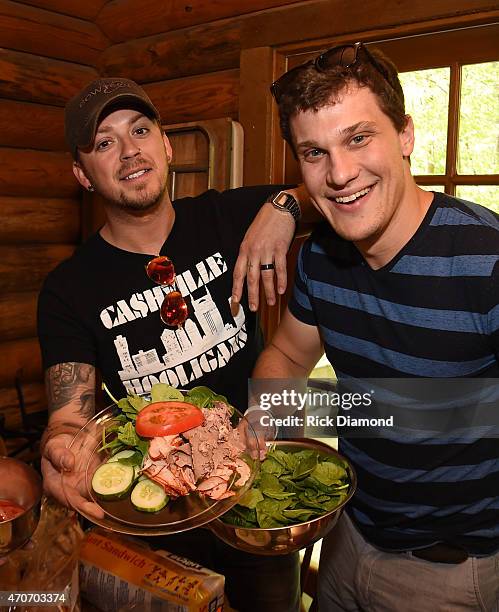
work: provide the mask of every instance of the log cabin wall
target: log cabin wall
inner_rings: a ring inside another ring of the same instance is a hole
[[[245,184],[280,180],[274,157],[283,155],[270,145],[277,129],[267,86],[283,67],[277,64],[275,48],[309,41],[319,49],[322,39],[375,31],[378,27],[395,36],[464,25],[470,20],[485,22],[497,17],[497,3],[491,0],[372,0],[360,4],[339,0],[0,0],[0,348],[3,357],[0,372],[0,409],[13,424],[17,401],[13,379],[22,367],[28,408],[36,410],[44,406],[41,365],[36,337],[35,307],[37,292],[46,273],[71,252],[81,236],[81,194],[70,172],[70,158],[63,148],[63,104],[95,75],[130,77],[142,84],[158,107],[166,124],[227,117],[240,120],[245,130]]]
[[[295,0],[194,0],[190,2],[183,0],[110,0],[100,12],[95,22],[114,43],[103,53],[98,68],[102,75],[128,77],[140,82],[157,105],[163,120],[167,124],[225,117],[238,118],[239,84],[239,63],[242,33],[248,20],[257,15],[265,15],[269,10],[304,4]]]
[[[66,0],[33,0],[28,3],[0,0],[0,355],[0,410],[9,429],[20,427],[20,415],[15,384],[16,374],[21,376],[27,411],[34,412],[46,408],[39,348],[36,336],[36,307],[37,295],[44,277],[58,262],[68,256],[80,239],[80,194],[71,172],[71,158],[65,151],[63,132],[63,107],[67,99],[97,75],[96,65],[101,54],[110,44],[93,21],[105,0],[70,2]]]

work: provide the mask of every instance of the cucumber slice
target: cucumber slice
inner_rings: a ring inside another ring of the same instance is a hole
[[[140,474],[140,467],[142,463],[143,458],[140,452],[129,449],[127,449],[117,453],[110,458],[107,462],[108,463],[120,462],[121,464],[130,465],[134,468],[134,481],[137,480]]]
[[[169,498],[161,486],[147,478],[138,482],[133,489],[131,495],[131,501],[135,508],[141,511],[148,512],[156,512],[162,509],[168,502]]]
[[[136,451],[130,449],[126,449],[115,454],[107,461],[108,463],[117,461],[121,459],[130,459],[134,455]]]
[[[105,463],[97,468],[92,478],[92,487],[97,496],[103,499],[118,499],[126,495],[129,491],[135,479],[135,471],[133,466],[126,465],[118,461]]]
[[[107,461],[107,463],[120,461],[118,462],[128,465],[137,466],[141,466],[143,460],[143,456],[140,452],[129,449],[118,452]]]

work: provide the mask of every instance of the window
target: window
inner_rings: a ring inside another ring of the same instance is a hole
[[[474,64],[456,64],[450,67],[404,72],[400,76],[406,99],[406,111],[412,115],[416,128],[416,143],[414,153],[411,157],[412,172],[417,182],[424,187],[441,191],[484,205],[499,213],[499,61]],[[451,83],[456,91],[451,96]]]

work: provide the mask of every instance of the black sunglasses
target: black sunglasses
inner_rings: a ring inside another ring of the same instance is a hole
[[[277,103],[279,103],[283,92],[299,71],[304,68],[313,65],[317,71],[323,72],[330,68],[340,66],[346,69],[355,65],[359,62],[359,58],[362,54],[371,64],[385,79],[390,86],[395,90],[393,85],[390,80],[387,70],[381,65],[361,42],[356,43],[336,46],[326,51],[317,57],[291,69],[285,73],[271,85],[270,90]]]

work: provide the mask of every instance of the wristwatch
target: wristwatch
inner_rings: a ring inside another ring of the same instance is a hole
[[[269,197],[269,200],[276,209],[290,213],[293,217],[296,223],[298,223],[300,219],[301,215],[301,211],[300,206],[298,202],[293,195],[285,191],[280,191],[273,194]]]

